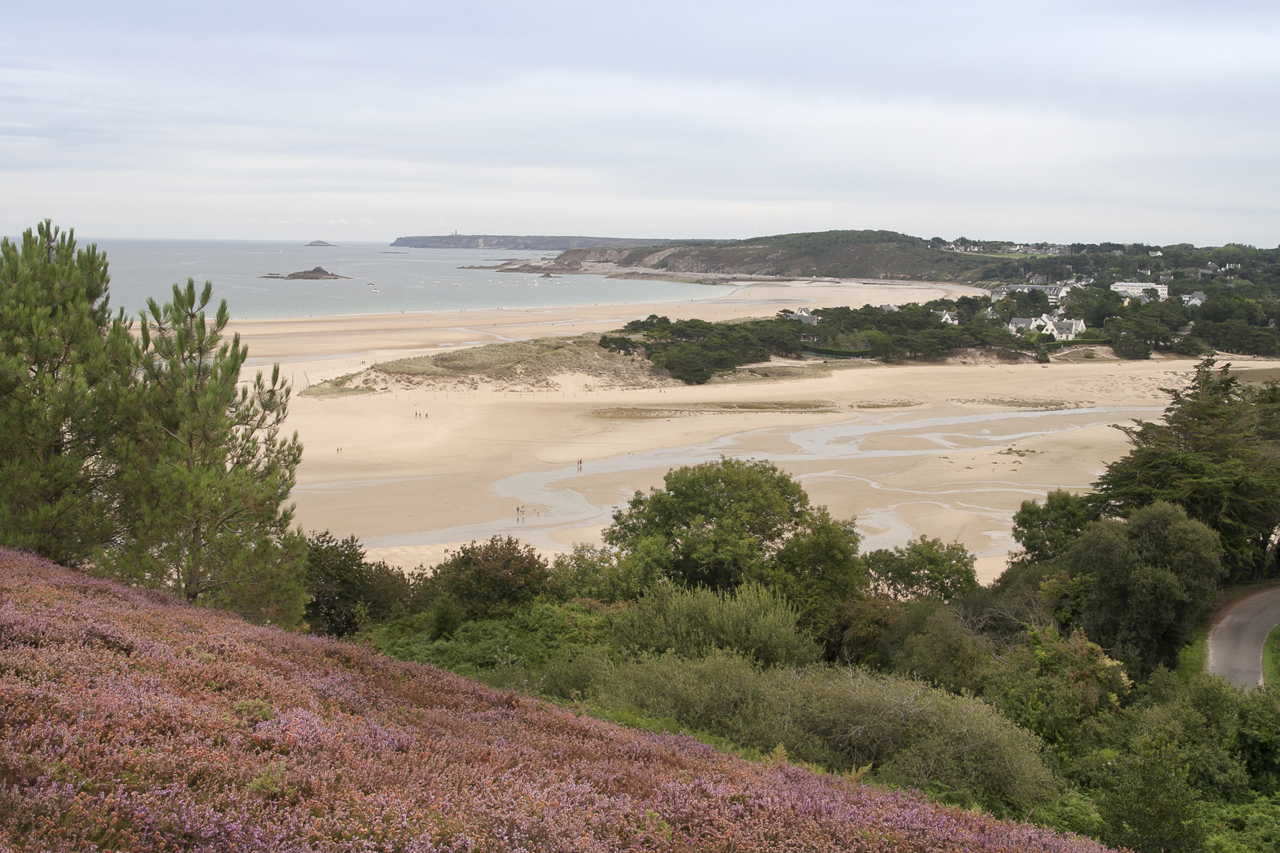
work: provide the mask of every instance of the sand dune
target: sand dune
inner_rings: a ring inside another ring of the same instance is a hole
[[[900,545],[921,534],[959,541],[978,554],[980,575],[989,580],[1003,568],[1012,514],[1021,502],[1060,487],[1082,489],[1127,448],[1124,435],[1109,425],[1158,416],[1167,399],[1158,389],[1181,383],[1195,363],[1191,360],[1114,361],[1098,359],[1042,365],[967,364],[886,366],[864,362],[831,364],[824,375],[798,381],[762,380],[660,388],[610,389],[588,376],[557,376],[559,389],[514,393],[483,385],[467,391],[415,388],[328,399],[294,398],[289,421],[307,447],[294,494],[303,527],[359,536],[373,555],[404,566],[435,563],[450,546],[495,534],[511,534],[547,551],[566,550],[576,541],[598,541],[600,529],[635,490],[657,486],[669,467],[727,456],[768,458],[800,479],[816,502],[826,504],[837,517],[858,517],[866,548]],[[238,322],[254,365],[278,361],[297,389],[388,359],[437,352],[447,347],[613,329],[651,313],[708,319],[772,315],[781,307],[906,303],[972,289],[950,286],[798,283],[729,287],[718,300],[694,303]]]

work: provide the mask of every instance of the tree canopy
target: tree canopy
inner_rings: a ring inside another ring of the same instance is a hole
[[[4,239],[0,250],[0,450],[0,543],[25,547],[64,563],[171,590],[193,602],[234,608],[256,620],[294,624],[303,613],[305,540],[290,528],[292,508],[286,505],[302,450],[298,440],[280,435],[290,393],[276,368],[268,382],[260,375],[245,388],[238,384],[248,351],[237,338],[222,338],[229,316],[224,300],[211,320],[205,315],[213,294],[208,282],[197,297],[194,281],[173,288],[172,300],[162,305],[150,300],[133,337],[131,323],[109,314],[107,259],[93,247],[76,249],[74,238],[46,222],[24,234],[20,248]]]
[[[1219,534],[1224,552],[1225,580],[1260,579],[1275,562],[1275,536],[1280,527],[1280,443],[1277,439],[1280,390],[1274,382],[1258,389],[1241,383],[1228,364],[1219,367],[1211,357],[1198,364],[1193,381],[1184,389],[1164,389],[1172,398],[1162,423],[1142,422],[1124,429],[1134,447],[1126,457],[1108,466],[1089,501],[1103,514],[1125,516],[1158,500],[1175,503]]]
[[[857,554],[858,536],[851,521],[834,521],[825,507],[811,507],[805,489],[770,462],[723,458],[718,461],[674,469],[665,476],[663,488],[635,494],[626,508],[615,513],[613,524],[604,531],[605,542],[621,550],[625,559],[652,565],[658,575],[679,584],[726,591],[750,580],[778,589],[801,611],[802,618],[810,623],[832,603],[853,595],[865,584],[865,569]]]
[[[132,378],[136,347],[124,317],[109,314],[107,259],[92,246],[78,250],[73,232],[62,232],[48,221],[24,233],[20,244],[0,240],[0,542],[31,549],[67,566],[85,566],[98,544],[112,540],[117,531],[112,494],[121,394]]]
[[[1220,573],[1220,549],[1218,536],[1204,524],[1189,518],[1180,507],[1164,502],[1156,502],[1137,511],[1126,521],[1108,519],[1091,523],[1063,558],[1073,577],[1088,579],[1089,585],[1081,609],[1081,622],[1087,635],[1124,663],[1132,674],[1144,678],[1158,665],[1175,668],[1179,648],[1186,643],[1199,619],[1206,614]]]

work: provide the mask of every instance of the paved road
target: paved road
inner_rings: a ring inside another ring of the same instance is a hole
[[[1210,632],[1208,640],[1208,672],[1224,677],[1229,683],[1246,688],[1254,687],[1262,683],[1262,648],[1268,635],[1280,622],[1280,587],[1261,592],[1239,601],[1222,616]]]

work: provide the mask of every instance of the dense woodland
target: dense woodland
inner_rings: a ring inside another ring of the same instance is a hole
[[[234,609],[253,621],[354,640],[401,659],[425,662],[632,726],[687,731],[741,755],[796,762],[880,786],[918,787],[944,802],[1070,830],[1138,850],[1280,850],[1280,689],[1240,691],[1202,673],[1193,640],[1222,587],[1275,578],[1280,507],[1280,386],[1245,384],[1212,358],[1200,362],[1191,385],[1173,392],[1164,420],[1128,429],[1133,447],[1083,497],[1055,491],[1044,503],[1026,502],[1014,519],[1021,550],[990,588],[975,583],[972,557],[960,546],[925,537],[899,548],[862,552],[853,519],[835,519],[784,472],[765,462],[729,459],[678,469],[616,513],[600,547],[581,546],[549,563],[513,538],[464,545],[430,573],[409,574],[367,559],[355,539],[292,529],[286,500],[302,450],[280,433],[289,390],[277,377],[235,390],[245,348],[222,340],[226,305],[210,318],[192,283],[135,321],[108,312],[106,260],[46,224],[0,251],[0,541],[141,588],[168,590],[197,605]],[[807,344],[852,350],[861,343],[901,347],[886,357],[923,357],[928,336],[1002,332],[981,299],[954,303],[961,325],[934,328],[933,308],[830,310],[816,327],[785,319],[729,326],[651,317],[615,336],[692,379],[722,368],[695,353],[720,350],[741,361]],[[1114,307],[1118,336],[1183,325],[1181,301]],[[1015,297],[996,311],[1025,311]]]

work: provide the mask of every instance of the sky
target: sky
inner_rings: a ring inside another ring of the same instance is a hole
[[[457,233],[730,238],[833,229],[889,229],[926,237],[1049,241],[1280,245],[1280,4],[1270,0],[1110,0],[1094,2],[736,0],[377,2],[46,2],[10,6],[0,18],[0,234],[15,235],[46,217],[87,237],[389,241],[399,236]]]

